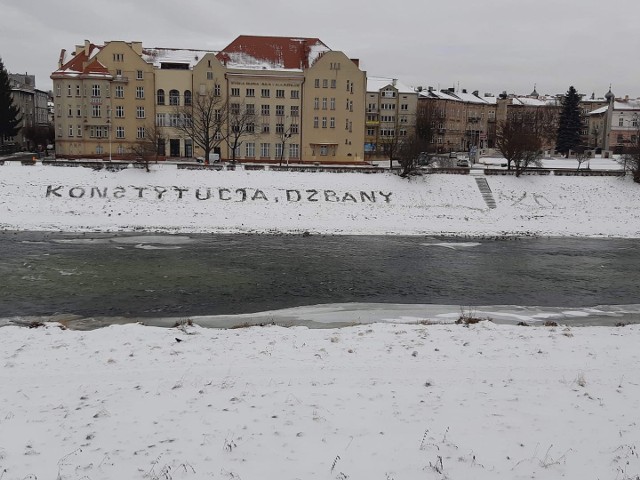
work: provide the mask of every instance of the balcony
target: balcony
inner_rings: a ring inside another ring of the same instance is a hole
[[[366,126],[378,126],[380,125],[380,121],[376,120],[367,120],[365,123]]]
[[[127,76],[117,75],[113,77],[113,82],[122,83],[127,83],[129,82],[129,78]]]

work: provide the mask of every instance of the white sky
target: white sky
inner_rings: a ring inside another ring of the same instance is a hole
[[[49,75],[56,67],[60,49],[71,50],[86,39],[99,43],[109,40],[140,40],[145,45],[220,50],[240,34],[320,37],[333,50],[341,50],[353,58],[360,58],[362,67],[371,75],[396,77],[411,86],[457,87],[497,94],[504,90],[524,94],[530,93],[535,82],[539,93],[563,93],[572,83],[581,93],[603,95],[612,82],[615,95],[640,97],[640,65],[635,59],[640,48],[640,31],[637,20],[640,13],[640,3],[636,0],[618,0],[613,4],[596,0],[483,0],[453,0],[431,3],[409,0],[392,3],[380,0],[326,0],[316,4],[288,0],[244,0],[240,2],[201,0],[140,0],[114,0],[100,5],[84,0],[0,0],[0,54],[9,72],[36,74],[38,88],[51,88]]]

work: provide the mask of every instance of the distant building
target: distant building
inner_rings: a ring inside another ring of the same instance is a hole
[[[621,99],[617,99],[610,89],[605,96],[606,105],[589,112],[588,117],[591,144],[594,148],[598,148],[615,153],[624,153],[625,149],[637,144],[637,139],[640,132],[640,99],[631,99],[627,96]]]
[[[364,109],[366,77],[357,60],[349,59],[344,53],[332,50],[317,38],[240,36],[219,52],[165,48],[144,48],[141,42],[111,41],[99,46],[88,41],[77,47],[69,59],[62,50],[58,68],[51,76],[54,84],[56,143],[57,155],[68,157],[130,158],[137,144],[144,140],[145,128],[151,122],[161,130],[163,136],[158,143],[158,151],[163,158],[203,156],[203,150],[175,126],[181,121],[177,108],[193,105],[195,96],[213,92],[222,99],[226,108],[255,112],[249,131],[236,150],[236,158],[245,161],[279,161],[338,163],[364,161]],[[230,146],[222,142],[216,151],[224,160],[232,157]]]
[[[34,149],[37,145],[32,145],[26,135],[28,127],[45,126],[49,124],[47,103],[49,99],[49,94],[44,91],[36,89],[35,75],[23,74],[9,74],[9,82],[11,87],[12,97],[15,105],[19,108],[22,121],[20,125],[21,129],[13,140],[22,148],[27,149]]]
[[[395,140],[405,139],[414,133],[418,100],[418,93],[413,89],[403,84],[396,79],[380,77],[367,77],[365,136],[365,155],[368,160],[388,159],[387,145]]]

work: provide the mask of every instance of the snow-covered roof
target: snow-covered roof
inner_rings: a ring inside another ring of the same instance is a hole
[[[229,68],[268,70],[286,70],[300,71],[310,67],[325,53],[332,50],[317,38],[264,37],[260,36],[248,36],[244,35],[238,37],[230,44],[217,54],[218,59]]]
[[[72,77],[111,78],[111,75],[105,66],[95,58],[103,47],[87,43],[86,48],[78,49],[71,59],[62,65],[62,66],[52,73],[52,78],[59,77]]]
[[[163,63],[184,64],[189,65],[189,68],[193,68],[206,54],[211,53],[216,54],[216,52],[203,50],[168,48],[144,48],[142,54],[143,60],[154,65],[155,67],[160,68]]]
[[[436,90],[424,90],[420,92],[420,96],[430,98],[435,98],[443,100],[460,101],[460,99],[454,96],[448,92]]]
[[[416,93],[414,89],[401,82],[396,79],[388,77],[379,77],[373,76],[367,78],[367,92],[378,92],[386,87],[391,86],[396,89],[400,93]]]

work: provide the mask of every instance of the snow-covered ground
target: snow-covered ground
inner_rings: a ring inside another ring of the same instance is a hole
[[[228,330],[157,328],[138,325],[116,326],[87,332],[63,330],[54,325],[35,329],[3,327],[0,360],[0,479],[9,480],[57,478],[61,480],[164,479],[412,479],[636,479],[640,473],[638,411],[640,407],[640,325],[615,328],[516,327],[483,322],[467,327],[456,325],[376,324],[324,330],[267,326]]]
[[[519,235],[640,237],[640,187],[627,177],[513,176],[493,175],[485,177],[497,206],[488,208],[473,175],[427,175],[406,180],[388,172],[379,174],[306,172],[182,170],[171,164],[153,165],[150,174],[136,167],[114,172],[79,167],[25,166],[7,161],[0,169],[0,229],[12,230],[97,231],[230,232],[360,234],[408,234],[476,236]]]

